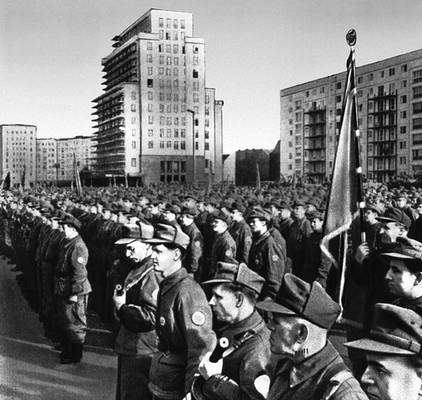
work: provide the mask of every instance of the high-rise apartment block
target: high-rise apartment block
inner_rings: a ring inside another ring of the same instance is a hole
[[[24,183],[27,185],[34,185],[36,180],[36,145],[37,127],[33,125],[13,124],[2,124],[0,127],[0,148],[1,154],[0,161],[0,176],[3,181],[10,171],[11,185],[18,185]]]
[[[422,49],[411,52],[356,68],[357,80],[358,122],[361,135],[361,156],[363,172],[368,180],[385,182],[400,176],[413,176],[422,174]],[[342,72],[281,90],[280,95],[281,113],[280,142],[280,173],[285,176],[298,175],[316,182],[321,182],[331,175],[335,154],[336,145],[340,127],[346,72]]]
[[[215,99],[215,90],[206,88],[205,71],[205,40],[193,37],[193,22],[191,13],[151,9],[121,33],[113,38],[113,51],[102,59],[104,93],[94,100],[97,147],[96,152],[96,172],[101,175],[116,175],[140,178],[145,182],[205,182],[212,179],[219,182],[222,178],[222,110],[223,102]]]
[[[57,150],[57,140],[53,138],[41,138],[36,140],[36,168],[37,182],[52,182],[58,179]]]
[[[94,137],[90,136],[74,136],[76,137],[57,139],[57,165],[58,163],[57,177],[58,181],[70,181],[74,179],[74,161],[76,157],[77,168],[81,172],[84,168],[91,169],[92,167],[95,149],[95,144]]]

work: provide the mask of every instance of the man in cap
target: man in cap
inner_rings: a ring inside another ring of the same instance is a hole
[[[344,363],[341,357],[327,338],[328,332],[335,322],[340,312],[340,306],[330,298],[319,283],[315,282],[312,285],[289,273],[284,276],[282,285],[276,299],[258,303],[257,308],[267,312],[270,319],[269,328],[271,332],[270,343],[272,352],[281,358],[273,375],[267,400],[273,400],[278,399],[282,400],[323,399],[337,400],[350,399],[367,399],[358,383]]]
[[[374,204],[368,203],[365,208],[364,213],[364,217],[365,227],[364,227],[366,235],[366,241],[368,244],[370,251],[378,247],[377,239],[379,238],[379,232],[382,225],[377,218],[381,216],[381,212],[379,208]]]
[[[306,206],[303,201],[297,200],[294,204],[293,210],[294,216],[294,221],[290,228],[286,242],[287,250],[287,255],[292,263],[292,271],[294,274],[296,270],[301,268],[303,264],[305,254],[303,245],[305,238],[308,238],[312,232],[312,228],[310,222],[306,217]]]
[[[410,226],[408,237],[416,240],[422,243],[422,199],[419,199],[416,204],[416,210],[418,215],[416,219],[412,222],[411,227]]]
[[[248,263],[250,249],[252,242],[252,234],[251,230],[249,226],[246,222],[244,218],[244,214],[246,210],[245,205],[238,203],[233,203],[230,210],[232,219],[232,223],[230,226],[229,231],[231,235],[235,241],[236,245],[236,253],[235,257],[238,262]]]
[[[218,322],[220,327],[217,331],[218,343],[216,349],[201,361],[199,368],[200,377],[196,378],[193,385],[192,394],[197,400],[208,399],[251,399],[264,400],[263,395],[258,392],[254,384],[257,377],[271,374],[270,361],[271,353],[269,343],[270,333],[264,321],[255,308],[257,299],[264,283],[264,279],[243,264],[219,262],[217,266],[217,271],[212,279],[203,283],[205,287],[210,289],[210,304],[215,318]]]
[[[422,359],[421,355],[422,329],[422,317],[413,311],[395,305],[378,303],[375,307],[374,321],[369,333],[365,338],[347,343],[344,345],[365,353],[367,366],[361,380],[361,384],[370,399],[385,400],[420,400],[422,390]]]
[[[270,213],[258,206],[255,206],[248,215],[248,221],[253,234],[253,241],[249,255],[249,267],[265,279],[265,283],[260,295],[260,299],[271,298],[275,298],[280,286],[283,274],[286,272],[286,264],[284,255],[282,249],[276,242],[269,231],[268,224],[271,218]]]
[[[220,210],[214,214],[211,222],[214,233],[214,240],[212,246],[210,260],[208,269],[205,273],[205,278],[210,278],[215,274],[217,262],[221,261],[225,261],[229,262],[235,259],[237,249],[235,241],[228,231],[229,215]]]
[[[179,228],[172,225],[160,224],[156,227],[154,238],[145,241],[153,245],[152,257],[155,271],[161,274],[163,279],[160,285],[156,318],[156,329],[158,336],[158,353],[154,356],[150,372],[150,382],[149,387],[155,399],[182,399],[190,392],[194,375],[198,368],[200,362],[205,355],[214,349],[215,343],[215,335],[212,329],[212,313],[204,292],[197,282],[191,277],[182,265],[182,260],[189,244],[189,237]]]
[[[153,238],[154,227],[144,221],[139,221],[138,224],[125,226],[124,238],[118,240],[114,244],[125,246],[125,255],[132,267],[125,280],[122,288],[114,290],[113,300],[117,316],[121,324],[115,343],[115,350],[118,355],[118,372],[116,400],[152,399],[148,386],[150,368],[153,355],[157,350],[156,346],[157,336],[155,331],[157,300],[159,289],[159,284],[162,279],[161,274],[155,271],[151,257],[152,252],[150,244],[145,243],[145,240]]]
[[[60,329],[62,333],[62,352],[60,356],[60,362],[64,364],[79,362],[82,359],[83,345],[85,341],[87,322],[86,315],[88,299],[88,295],[91,291],[91,286],[88,280],[86,267],[88,260],[88,250],[84,242],[79,234],[81,227],[79,220],[71,216],[67,216],[59,221],[65,235],[65,239],[59,254],[57,267],[55,271],[54,282],[54,294],[56,298],[56,304],[58,323]]]
[[[195,218],[198,213],[196,207],[184,207],[182,210],[180,219],[182,231],[189,236],[190,240],[183,263],[183,265],[188,272],[193,275],[198,282],[200,282],[203,274],[202,261],[204,243],[202,234],[194,222]]]

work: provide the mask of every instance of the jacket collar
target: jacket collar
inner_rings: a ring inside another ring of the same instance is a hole
[[[247,331],[253,333],[260,331],[265,325],[263,320],[259,313],[255,310],[250,316],[234,324],[230,325],[226,325],[222,327],[219,333],[219,337],[226,337],[231,342],[240,338]]]
[[[160,283],[161,293],[163,294],[170,290],[173,287],[179,282],[185,279],[189,276],[187,270],[183,267],[177,271],[169,276],[163,279],[164,280]]]

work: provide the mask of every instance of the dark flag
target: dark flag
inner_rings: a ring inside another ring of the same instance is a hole
[[[78,195],[82,195],[82,187],[79,172],[77,164],[76,155],[74,151],[73,156],[74,154],[73,166],[74,174],[74,178]]]
[[[10,172],[8,172],[2,184],[2,189],[4,190],[8,190],[10,189],[11,181]]]
[[[260,164],[256,163],[256,190],[260,190],[261,188],[261,183],[260,172],[259,165]]]
[[[342,299],[346,266],[346,255],[352,241],[352,248],[358,245],[360,228],[361,210],[364,206],[362,192],[361,170],[359,152],[359,132],[357,122],[357,117],[355,75],[355,60],[354,45],[356,41],[356,34],[354,30],[348,32],[347,39],[351,48],[347,63],[347,75],[344,93],[340,132],[334,164],[324,226],[324,234],[320,246],[323,252],[340,271],[340,280],[339,301],[342,305]],[[347,233],[353,222],[352,234],[349,241]],[[337,251],[333,251],[333,243]]]

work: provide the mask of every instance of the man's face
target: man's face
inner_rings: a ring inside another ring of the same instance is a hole
[[[415,274],[410,271],[406,266],[403,260],[397,259],[390,259],[389,264],[389,269],[386,274],[385,278],[388,288],[389,292],[394,295],[400,297],[408,297],[411,293],[415,285],[415,282],[417,278]]]
[[[281,217],[282,219],[286,219],[290,217],[291,215],[291,211],[289,209],[285,208],[284,207],[281,211]]]
[[[420,203],[419,205],[418,203],[417,209],[418,215],[422,215],[422,203]]]
[[[233,221],[238,222],[242,220],[243,219],[242,212],[241,214],[238,210],[234,209],[230,212],[231,216],[233,220]]]
[[[136,263],[138,263],[142,261],[147,255],[150,245],[137,240],[135,241],[130,243],[126,245],[126,251],[125,253],[127,258],[132,261]]]
[[[258,218],[252,218],[249,222],[249,224],[253,233],[259,233],[266,229],[266,222]]]
[[[365,210],[364,215],[364,217],[365,221],[372,224],[376,222],[377,212],[376,214],[373,210],[367,209],[369,210]]]
[[[321,232],[322,230],[323,225],[323,221],[319,218],[313,218],[311,221],[311,226],[314,232]]]
[[[293,211],[296,218],[301,219],[305,217],[305,213],[306,211],[304,207],[300,205],[294,207]]]
[[[227,323],[231,323],[235,322],[239,310],[237,306],[238,300],[235,293],[233,291],[229,290],[222,285],[217,286],[213,287],[211,292],[212,296],[209,302],[212,309],[214,315],[218,321]]]
[[[396,200],[396,204],[398,208],[402,208],[405,207],[407,202],[406,198],[401,197]]]
[[[421,380],[418,376],[415,369],[410,362],[408,357],[377,354],[369,354],[366,356],[368,365],[361,379],[362,386],[370,399],[383,400],[418,400],[421,386]]]
[[[217,218],[212,221],[212,227],[213,231],[219,234],[225,232],[227,229],[227,225],[224,221]]]
[[[192,224],[193,220],[190,216],[186,214],[182,214],[180,218],[180,221],[183,226],[188,226]]]
[[[298,321],[296,317],[287,315],[273,314],[269,313],[270,322],[268,323],[268,327],[271,332],[270,343],[272,353],[290,358],[293,358],[298,348],[297,341]]]
[[[176,216],[173,212],[167,211],[166,210],[163,214],[163,217],[164,221],[168,222],[172,222],[176,220]]]
[[[397,238],[401,236],[401,229],[400,225],[394,222],[388,222],[384,224],[383,224],[379,231],[380,236],[382,244],[383,243],[395,243]]]
[[[181,250],[167,248],[164,244],[159,244],[154,246],[153,245],[151,258],[153,259],[154,270],[160,272],[163,277],[169,276],[173,272],[173,268],[177,259],[177,253]]]

